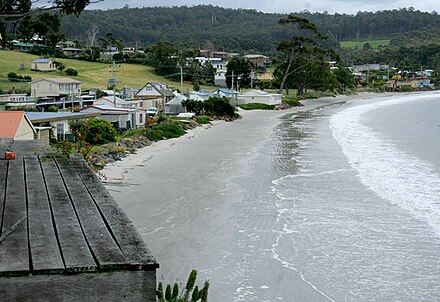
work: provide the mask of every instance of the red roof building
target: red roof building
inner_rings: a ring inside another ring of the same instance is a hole
[[[0,113],[0,139],[30,140],[33,140],[35,135],[36,131],[30,121],[27,117],[24,111],[4,111]]]

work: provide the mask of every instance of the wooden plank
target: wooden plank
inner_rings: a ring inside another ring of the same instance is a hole
[[[114,237],[131,265],[144,269],[157,269],[159,266],[132,223],[125,214],[119,207],[101,182],[83,159],[76,157],[71,157],[71,159],[90,194],[95,201],[103,216],[112,231]]]
[[[97,265],[88,246],[81,227],[59,171],[52,157],[40,157],[41,166],[45,180],[46,187],[53,212],[53,216],[56,230],[61,251],[67,272],[76,272],[97,271]]]
[[[57,240],[49,201],[39,161],[36,156],[25,158],[26,186],[27,190],[28,206],[29,243],[31,254],[31,258],[33,269],[33,274],[60,273],[65,269]]]
[[[113,238],[94,201],[91,197],[72,163],[64,156],[53,157],[57,163],[72,201],[86,238],[94,256],[99,265],[99,270],[105,270],[123,268],[127,264],[127,260],[122,252]]]
[[[50,301],[55,302],[61,301],[76,302],[92,302],[96,301],[105,302],[156,302],[156,271],[136,271],[122,270],[109,272],[95,273],[53,275],[39,275],[27,277],[18,277],[2,278],[0,285],[0,301],[5,302],[17,301],[24,302],[46,302]]]
[[[6,181],[8,169],[8,161],[4,160],[0,160],[0,236],[2,235],[1,230],[2,222],[3,218],[3,214],[6,196],[5,197],[6,191]]]
[[[5,206],[2,224],[0,250],[0,274],[9,276],[29,274],[30,270],[28,243],[27,219],[24,172],[23,165],[23,160],[10,160],[9,165],[7,178]]]

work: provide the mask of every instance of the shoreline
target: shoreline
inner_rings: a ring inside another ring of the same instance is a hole
[[[220,120],[216,120],[208,124],[188,130],[186,134],[178,138],[171,139],[154,142],[150,145],[137,149],[136,152],[125,157],[118,161],[105,165],[103,169],[97,172],[98,176],[103,183],[107,185],[131,185],[126,182],[127,178],[126,175],[131,171],[136,169],[145,167],[150,160],[156,155],[161,152],[175,148],[182,141],[193,139],[199,136],[209,133],[208,129],[220,126],[226,123],[237,123],[237,120],[231,122],[227,122]],[[256,112],[264,112],[271,117],[275,116],[278,120],[283,116],[287,114],[312,110],[322,107],[345,102],[349,100],[365,98],[371,95],[377,95],[377,93],[367,93],[369,92],[355,95],[338,95],[334,97],[326,97],[315,99],[310,99],[301,101],[304,106],[294,107],[284,110],[240,110],[239,113],[243,119],[254,117]]]

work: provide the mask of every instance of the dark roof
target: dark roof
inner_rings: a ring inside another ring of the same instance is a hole
[[[0,160],[0,208],[3,209],[0,251],[0,276],[22,276],[48,274],[57,274],[127,270],[154,270],[159,266],[132,224],[82,158],[48,154],[38,155],[19,156],[16,160]]]
[[[174,97],[176,96],[172,93],[173,92],[168,90],[162,89],[158,91],[164,96],[167,97]]]

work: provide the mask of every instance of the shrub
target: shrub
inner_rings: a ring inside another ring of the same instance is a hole
[[[72,68],[69,68],[65,70],[65,73],[70,76],[77,76],[78,74],[77,70],[76,70]]]
[[[287,98],[289,99],[284,99],[282,102],[294,107],[304,106],[300,101],[295,98]]]
[[[58,112],[58,107],[54,105],[52,105],[46,110],[49,112]]]
[[[242,104],[237,106],[245,110],[253,110],[257,109],[264,110],[273,110],[275,107],[275,105],[271,105],[259,103],[251,103],[247,104]]]
[[[28,82],[32,81],[32,78],[29,76],[25,76],[19,75],[14,72],[11,72],[7,74],[7,76],[10,82]]]
[[[109,122],[102,119],[91,118],[87,122],[85,136],[85,142],[92,144],[101,144],[114,141],[116,140],[116,130],[113,125]]]
[[[209,124],[211,123],[211,119],[209,117],[205,116],[196,116],[195,119],[198,124]]]
[[[186,132],[182,127],[180,124],[171,122],[171,123],[166,122],[168,123],[163,122],[146,130],[145,133],[145,137],[152,141],[158,141],[164,139],[176,138],[181,136],[185,134]]]

